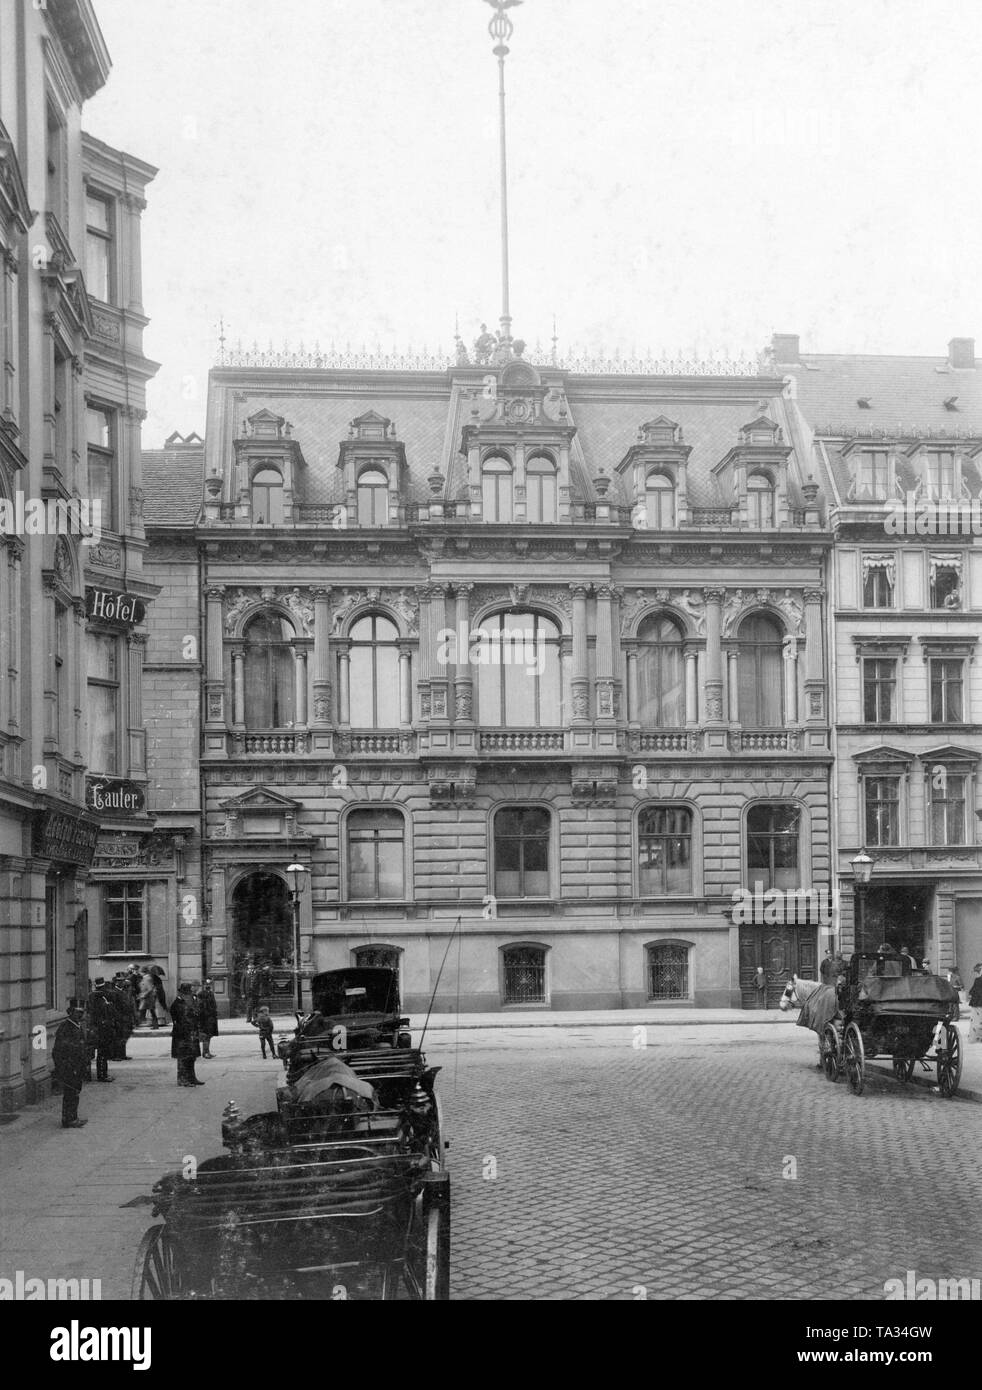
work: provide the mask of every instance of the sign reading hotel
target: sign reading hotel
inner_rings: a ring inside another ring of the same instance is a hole
[[[86,798],[88,807],[93,810],[110,814],[136,814],[143,811],[145,804],[144,790],[131,781],[104,779],[87,783]]]
[[[134,626],[143,621],[146,611],[144,602],[136,596],[113,590],[91,587],[86,587],[86,618],[126,627]]]

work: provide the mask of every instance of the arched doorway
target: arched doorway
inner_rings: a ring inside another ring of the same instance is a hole
[[[257,870],[241,880],[233,891],[231,908],[232,930],[232,948],[230,990],[232,1013],[239,1016],[247,1012],[247,1003],[243,991],[243,975],[251,956],[256,966],[265,967],[261,1002],[269,1005],[272,1013],[292,1012],[295,1000],[294,949],[294,916],[288,886],[277,874]]]

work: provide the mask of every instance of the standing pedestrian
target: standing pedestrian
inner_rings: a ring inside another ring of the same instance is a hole
[[[207,979],[201,989],[197,992],[196,999],[198,1010],[198,1031],[204,1059],[211,1059],[213,1055],[210,1049],[211,1039],[218,1034],[217,1000],[214,994],[211,979]]]
[[[275,1059],[275,1051],[273,1041],[274,1024],[268,1006],[261,1006],[254,1021],[259,1031],[259,1037],[263,1059],[267,1056],[266,1048],[268,1043],[269,1049],[269,1056]]]
[[[821,982],[826,985],[833,983],[833,967],[834,969],[833,955],[831,950],[827,950],[820,966],[820,974]]]
[[[163,978],[165,973],[162,967],[158,965],[151,965],[149,972],[153,977],[156,1002],[157,1007],[162,1014],[166,1014],[167,1010],[166,999],[163,984]]]
[[[246,968],[243,974],[241,984],[241,992],[247,1003],[247,1023],[253,1023],[260,1004],[261,980],[259,968],[251,955],[247,960]]]
[[[62,1128],[81,1128],[88,1122],[78,1118],[78,1105],[81,1088],[88,1076],[89,1067],[86,1041],[82,1029],[82,1021],[85,1011],[81,999],[74,997],[68,1000],[67,1016],[57,1030],[53,1048],[53,1065],[54,1075],[62,1087]]]
[[[109,1083],[114,1079],[109,1076],[108,1062],[113,1053],[117,1034],[117,1011],[113,1000],[110,996],[111,987],[102,976],[95,980],[95,989],[88,999],[89,1040],[95,1051],[96,1082]]]
[[[157,998],[155,986],[155,976],[151,975],[148,968],[141,977],[138,1005],[138,1024],[142,1023],[149,1013],[152,1028],[156,1029],[160,1026],[156,1013],[156,1006]]]
[[[757,966],[753,983],[756,993],[757,1007],[766,1008],[766,994],[767,984],[764,967]]]
[[[171,1054],[177,1061],[177,1083],[182,1086],[192,1086],[206,1084],[195,1077],[194,1061],[201,1053],[198,1037],[198,1015],[191,984],[180,984],[177,997],[173,1000],[170,1009],[173,1024]]]
[[[971,1024],[969,1041],[977,1043],[982,1042],[982,963],[977,963],[974,968],[974,979],[969,991],[968,1000],[971,1011]]]
[[[106,992],[115,1009],[116,1023],[111,1059],[115,1061],[130,1061],[126,1049],[128,1041],[134,1029],[135,1018],[132,992],[128,978],[124,971],[114,977],[113,986]]]

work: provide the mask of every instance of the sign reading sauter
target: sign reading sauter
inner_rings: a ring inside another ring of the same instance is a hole
[[[146,613],[145,603],[134,595],[118,591],[93,587],[86,587],[86,615],[89,620],[99,621],[126,627],[137,625],[144,620]]]
[[[101,779],[87,782],[86,796],[87,806],[93,810],[113,814],[135,814],[143,811],[145,804],[145,797],[143,789],[133,782],[126,780]]]

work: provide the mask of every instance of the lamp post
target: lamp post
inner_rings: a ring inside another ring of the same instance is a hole
[[[874,864],[873,859],[863,849],[851,862],[851,868],[853,873],[856,922],[856,946],[857,954],[864,954],[865,940],[866,895]]]
[[[308,873],[307,867],[298,863],[289,865],[287,871],[292,880],[292,900],[294,916],[294,946],[296,981],[296,1004],[298,1012],[303,1013],[302,975],[301,970],[301,940],[300,909],[301,899]]]

